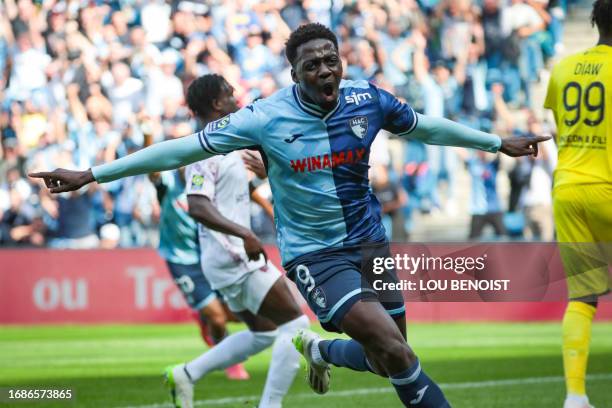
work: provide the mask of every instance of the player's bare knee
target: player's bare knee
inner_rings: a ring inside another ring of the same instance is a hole
[[[386,353],[390,346],[391,339],[387,338],[383,335],[372,333],[374,334],[367,335],[365,340],[361,342],[363,346],[369,354],[370,353],[380,356],[382,353]]]
[[[271,310],[266,310],[265,314],[260,312],[264,316],[273,321],[277,325],[279,326],[297,319],[304,315],[302,311],[298,305],[293,301],[289,302],[283,302],[282,307]]]
[[[369,355],[374,355],[379,364],[383,366],[386,370],[397,365],[406,366],[412,365],[416,360],[416,356],[406,342],[401,338],[382,336],[378,336],[363,347],[366,347]]]
[[[412,359],[410,357],[411,351],[407,344],[403,341],[397,339],[393,339],[390,341],[386,342],[385,351],[381,353],[382,360],[386,362],[401,362],[406,364],[410,364]]]
[[[300,307],[299,307],[295,301],[288,303],[287,316],[288,314],[288,320],[294,320],[299,318],[304,315],[304,314]]]
[[[209,325],[214,328],[224,328],[227,323],[227,319],[222,309],[210,308],[206,308],[203,313]]]
[[[259,315],[263,316],[272,321],[279,326],[283,324],[299,318],[303,315],[303,313],[300,307],[295,301],[293,296],[284,278],[281,277],[277,280],[264,299],[258,312]]]

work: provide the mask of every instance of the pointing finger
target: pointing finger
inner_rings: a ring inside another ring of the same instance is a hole
[[[28,176],[32,178],[46,178],[52,176],[52,172],[36,172],[34,173],[29,173]]]
[[[534,143],[538,143],[546,141],[551,139],[553,137],[550,135],[544,135],[540,136],[534,136],[530,138],[530,141]]]

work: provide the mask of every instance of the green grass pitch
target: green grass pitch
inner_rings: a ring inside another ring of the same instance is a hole
[[[18,403],[15,407],[123,407],[160,408],[169,406],[169,397],[162,384],[161,373],[165,366],[193,358],[204,350],[195,324],[180,325],[0,327],[0,387],[48,387],[73,389],[76,395],[75,402]],[[560,323],[515,324],[481,323],[477,324],[410,324],[408,330],[410,342],[420,356],[424,368],[442,387],[455,408],[561,408],[564,394],[560,353]],[[304,380],[305,370],[300,372],[286,400],[285,407],[400,407],[399,403],[388,381],[368,374],[333,367],[331,390],[326,396],[319,396],[310,392]],[[270,355],[269,350],[247,361],[246,366],[252,377],[250,381],[227,381],[223,373],[213,373],[199,382],[196,388],[196,406],[235,407],[255,407],[264,382]],[[612,323],[598,323],[594,326],[587,388],[593,404],[598,408],[612,407]],[[231,330],[239,330],[242,326],[232,325]]]

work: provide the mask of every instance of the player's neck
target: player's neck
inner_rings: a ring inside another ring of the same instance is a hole
[[[208,123],[213,122],[222,118],[227,115],[224,114],[212,112],[214,113],[206,117],[200,117],[200,120],[203,126],[202,127],[206,126]]]
[[[597,45],[603,45],[612,46],[612,36],[600,36]]]

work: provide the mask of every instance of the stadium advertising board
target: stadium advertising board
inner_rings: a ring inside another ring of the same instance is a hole
[[[128,250],[59,251],[45,250],[0,250],[0,324],[89,323],[151,323],[188,321],[190,314],[181,294],[171,280],[164,263],[153,249],[132,249]],[[558,319],[563,314],[565,289],[563,280],[556,280],[555,267],[558,254],[552,247],[543,247],[535,251],[532,246],[523,246],[522,252],[511,248],[513,258],[506,260],[507,268],[501,268],[504,254],[503,247],[488,248],[489,262],[495,263],[497,271],[502,271],[496,280],[509,280],[510,289],[518,284],[530,285],[535,278],[540,283],[550,278],[549,292],[544,297],[525,297],[525,286],[519,291],[481,291],[480,298],[477,291],[446,291],[424,286],[422,290],[412,291],[404,290],[404,298],[409,301],[406,313],[415,321],[464,320],[506,320],[517,321]],[[411,254],[422,261],[424,249],[430,255],[458,256],[477,251],[478,247],[464,248],[445,246],[402,245],[393,249],[394,261],[400,253],[404,262],[404,255]],[[528,260],[538,254],[547,258],[547,274],[542,274],[540,270],[529,272]],[[432,280],[435,272],[412,274],[399,270],[399,277],[423,282]],[[612,303],[603,301],[598,312],[598,319],[612,319]],[[277,248],[268,246],[267,251],[274,264],[281,265]],[[462,273],[459,278],[473,280],[473,273]],[[296,298],[307,310],[299,293]],[[542,287],[536,287],[539,295],[544,294]],[[482,308],[483,301],[487,301],[487,308]]]

